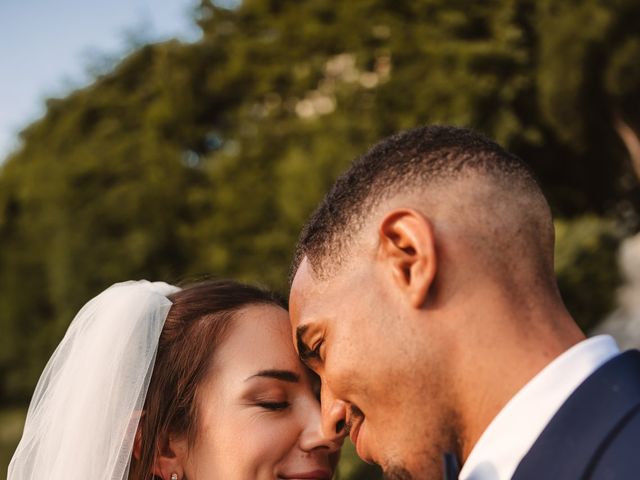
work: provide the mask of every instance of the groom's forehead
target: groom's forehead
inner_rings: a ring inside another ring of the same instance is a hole
[[[304,318],[323,314],[319,310],[330,301],[331,295],[329,291],[331,286],[331,281],[325,281],[317,278],[310,263],[306,257],[302,261],[294,277],[291,288],[289,305],[292,319],[299,323],[303,316]]]
[[[298,313],[314,297],[318,289],[317,283],[312,274],[312,269],[307,258],[305,256],[300,264],[296,272],[291,286],[290,299],[290,308],[293,313]]]

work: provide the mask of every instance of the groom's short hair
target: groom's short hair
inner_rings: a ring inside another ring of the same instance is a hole
[[[478,174],[496,182],[519,195],[529,194],[535,204],[544,206],[546,216],[550,219],[546,202],[532,172],[523,161],[480,133],[467,129],[450,126],[423,126],[396,134],[380,141],[362,156],[356,159],[347,171],[340,176],[310,218],[300,234],[291,270],[291,282],[302,260],[306,257],[314,273],[322,279],[336,266],[342,263],[347,246],[367,220],[369,212],[381,202],[401,193],[426,190],[429,186],[458,179],[468,174]]]

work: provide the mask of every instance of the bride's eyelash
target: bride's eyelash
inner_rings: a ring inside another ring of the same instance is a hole
[[[276,411],[283,410],[289,407],[290,403],[286,401],[282,402],[263,402],[257,403],[258,406],[271,411]]]

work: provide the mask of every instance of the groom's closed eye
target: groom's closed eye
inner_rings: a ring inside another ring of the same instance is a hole
[[[312,349],[306,344],[303,338],[308,329],[308,325],[301,325],[296,330],[296,336],[298,352],[299,357],[302,362],[308,365],[314,361],[319,359],[319,350],[323,342],[318,342],[318,344]]]

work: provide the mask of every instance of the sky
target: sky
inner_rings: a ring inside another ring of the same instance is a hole
[[[45,98],[64,96],[74,89],[87,85],[91,78],[89,71],[100,63],[101,58],[120,57],[139,39],[162,40],[174,37],[186,41],[198,39],[199,31],[192,19],[193,10],[198,0],[0,0],[0,163],[18,144],[18,131],[44,114]]]

